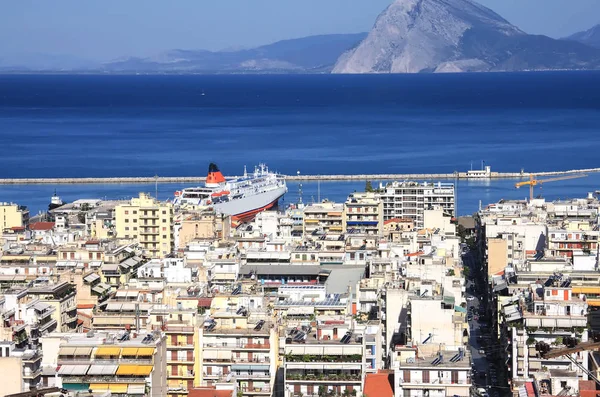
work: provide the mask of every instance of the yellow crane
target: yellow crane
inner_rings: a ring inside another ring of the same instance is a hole
[[[587,177],[589,175],[583,174],[579,174],[571,175],[560,177],[545,179],[544,180],[534,179],[534,175],[530,173],[530,180],[516,183],[514,187],[519,188],[522,186],[529,185],[530,189],[530,200],[533,200],[534,186],[538,185],[542,185],[544,183],[572,179]]]

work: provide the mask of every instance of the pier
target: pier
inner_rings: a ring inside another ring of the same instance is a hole
[[[535,177],[568,175],[575,174],[600,172],[600,168],[584,169],[561,171],[534,172],[530,173],[524,172],[513,173],[473,171],[465,172],[421,174],[362,174],[346,175],[342,174],[336,175],[281,175],[288,181],[362,181],[369,180],[376,181],[397,180],[401,181],[406,180],[479,180],[502,179],[516,179],[529,178],[531,174]],[[191,177],[181,177],[156,176],[152,177],[118,177],[66,178],[6,178],[0,179],[0,185],[50,184],[138,184],[161,183],[200,183],[206,180],[205,176]]]

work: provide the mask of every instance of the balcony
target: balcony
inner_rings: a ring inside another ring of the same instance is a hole
[[[343,383],[354,382],[362,382],[362,375],[360,372],[348,373],[317,373],[295,372],[290,371],[286,375],[286,381],[295,382],[295,381],[302,382],[326,382],[330,383],[335,382]]]
[[[42,368],[40,367],[36,369],[32,370],[30,368],[26,367],[25,367],[23,371],[23,378],[26,379],[34,379],[42,375]]]
[[[251,343],[253,344],[245,343],[230,344],[224,343],[206,343],[202,346],[205,348],[227,348],[233,350],[270,350],[270,343],[257,344]]]
[[[55,319],[51,319],[53,320],[47,322],[44,324],[39,324],[39,329],[42,333],[48,330],[53,326],[56,326],[57,322]]]
[[[175,378],[188,379],[192,379],[194,378],[194,374],[193,371],[185,371],[181,370],[183,371],[176,371],[178,372],[174,374],[171,372],[170,374],[168,371],[167,376],[167,378],[173,379]]]
[[[263,394],[270,395],[272,391],[270,387],[269,386],[266,386],[262,387],[255,387],[251,388],[247,387],[242,387],[241,390],[243,394]]]
[[[167,344],[167,350],[181,350],[194,349],[194,344],[180,343],[176,344]]]

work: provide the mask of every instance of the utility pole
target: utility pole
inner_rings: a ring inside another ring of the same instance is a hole
[[[156,174],[154,178],[155,178],[155,197],[158,202],[158,178],[159,178],[157,174]]]

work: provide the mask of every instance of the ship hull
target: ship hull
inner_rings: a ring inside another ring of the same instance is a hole
[[[280,187],[275,189],[250,196],[231,201],[215,204],[214,207],[217,212],[232,216],[233,220],[245,222],[253,219],[259,212],[270,209],[276,205],[278,201],[287,191],[287,187]]]

